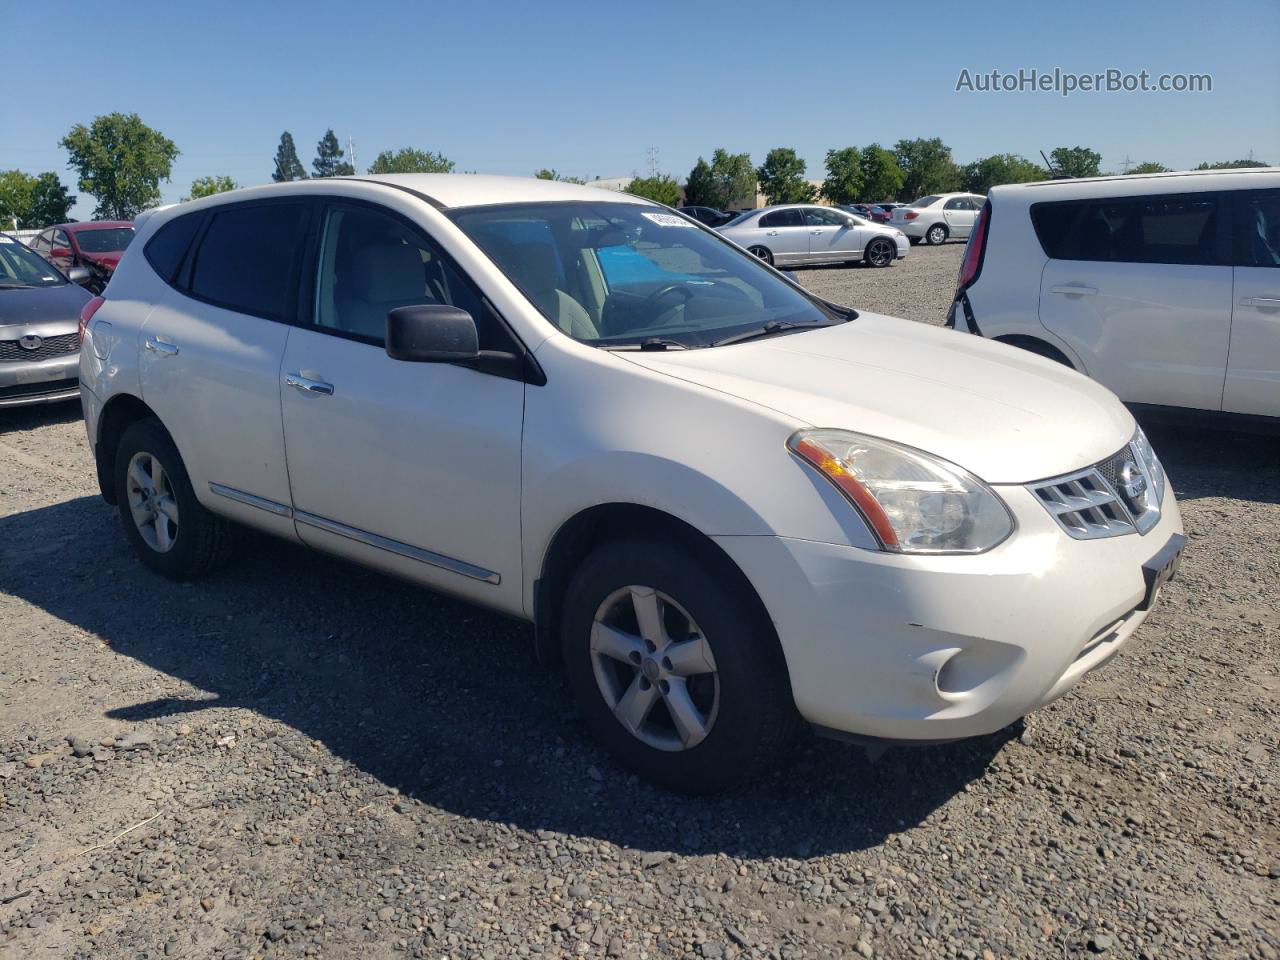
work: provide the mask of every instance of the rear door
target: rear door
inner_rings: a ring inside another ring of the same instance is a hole
[[[810,244],[809,229],[801,209],[797,207],[791,207],[769,212],[761,217],[759,223],[763,238],[761,242],[773,253],[774,262],[779,265],[791,264],[806,261],[810,255]]]
[[[1280,189],[1236,193],[1234,226],[1235,240],[1234,296],[1228,365],[1223,397],[1223,409],[1230,412],[1280,417]]]
[[[1039,312],[1043,325],[1068,343],[1088,368],[1086,372],[1128,402],[1216,410],[1221,409],[1231,322],[1230,209],[1219,194],[1199,193],[1043,203],[1032,205],[1032,220],[1049,260],[1042,273]]]
[[[181,231],[194,226],[201,233],[169,282],[176,288],[155,305],[144,323],[140,364],[143,398],[170,431],[187,467],[197,497],[212,509],[284,536],[294,536],[280,412],[280,366],[296,302],[299,251],[311,205],[306,200],[235,203],[170,221],[148,243],[144,254],[162,276],[166,270],[153,247],[169,230],[181,242]]]
[[[967,238],[972,231],[978,209],[969,197],[955,197],[946,201],[944,205],[944,219],[948,227],[949,235],[952,239],[960,239]]]
[[[805,207],[804,213],[809,232],[809,250],[811,258],[815,260],[838,261],[854,259],[861,255],[869,229],[865,226],[859,228],[857,219],[831,208],[815,207]]]

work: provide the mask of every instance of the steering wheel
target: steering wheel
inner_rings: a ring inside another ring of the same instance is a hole
[[[682,283],[672,283],[664,286],[647,296],[641,303],[641,307],[648,307],[654,304],[662,298],[667,295],[674,292],[680,292],[683,296],[683,302],[687,303],[694,298],[694,292]]]

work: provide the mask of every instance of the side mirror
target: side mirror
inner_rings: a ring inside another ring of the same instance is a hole
[[[467,311],[448,305],[426,304],[396,308],[388,312],[385,351],[393,359],[411,362],[448,363],[474,359],[480,356],[476,323]]]
[[[87,284],[91,279],[91,272],[86,268],[81,266],[77,266],[69,269],[66,274],[68,279],[73,283],[83,286]]]

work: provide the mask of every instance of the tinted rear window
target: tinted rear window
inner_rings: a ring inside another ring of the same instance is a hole
[[[790,208],[769,213],[761,217],[759,226],[766,228],[800,226],[804,226],[804,219],[801,210],[797,208]]]
[[[159,276],[167,282],[172,282],[191,242],[203,218],[203,213],[196,213],[179,217],[162,226],[147,243],[144,249],[144,254],[152,267]]]
[[[1040,203],[1033,205],[1030,216],[1045,254],[1053,259],[1118,262],[1217,265],[1229,263],[1222,222],[1223,202],[1217,194],[1192,194]]]
[[[281,203],[277,202],[216,208],[195,256],[190,290],[194,295],[230,309],[275,319],[285,319],[289,299],[291,266],[305,210],[303,203]]]

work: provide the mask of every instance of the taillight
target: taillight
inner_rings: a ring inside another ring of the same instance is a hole
[[[78,327],[78,333],[79,341],[82,343],[84,339],[86,330],[90,321],[99,308],[105,303],[105,299],[100,296],[95,296],[85,304],[80,313]]]
[[[979,275],[982,265],[991,217],[991,205],[989,199],[980,211],[963,257],[959,275],[956,298],[975,282]]]
[[[903,214],[903,220],[912,220],[916,219],[920,214],[916,211],[908,211]]]

